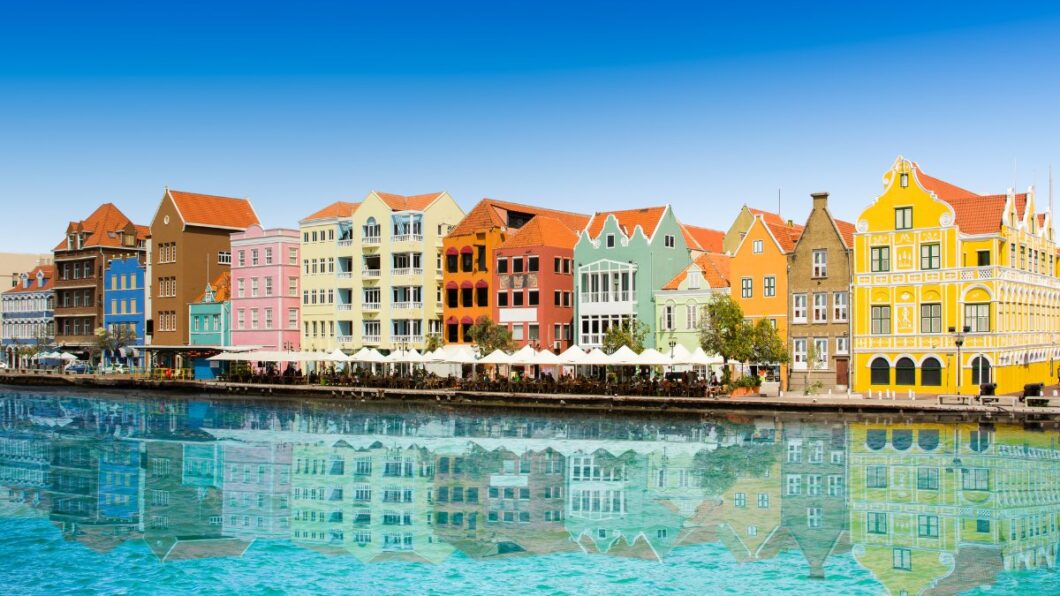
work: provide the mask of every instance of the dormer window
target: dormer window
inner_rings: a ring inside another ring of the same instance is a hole
[[[606,237],[606,247],[609,248],[613,248],[615,245],[615,235],[613,234],[608,234]]]
[[[909,183],[909,173],[900,173],[900,188],[907,188]]]
[[[693,268],[689,271],[688,278],[688,289],[695,290],[701,288],[702,284],[702,272],[697,268]]]
[[[675,235],[664,235],[664,246],[667,248],[675,248]]]
[[[78,248],[78,244],[77,240],[78,238],[76,234],[68,234],[67,250],[74,250]]]

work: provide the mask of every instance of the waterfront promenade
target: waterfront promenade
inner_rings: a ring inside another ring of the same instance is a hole
[[[78,375],[30,372],[3,371],[0,375],[0,385],[28,386],[77,387],[119,392],[132,391],[162,392],[173,395],[210,394],[243,398],[257,397],[374,402],[442,403],[454,406],[487,406],[515,408],[547,408],[621,411],[690,412],[718,410],[787,411],[855,413],[890,413],[955,414],[1037,419],[1052,419],[1060,417],[1060,398],[1046,399],[1047,405],[1029,406],[1013,396],[1002,396],[1000,400],[985,403],[975,396],[966,396],[962,399],[940,399],[935,395],[884,395],[840,394],[761,396],[672,397],[668,396],[553,393],[527,393],[515,391],[477,391],[449,388],[418,389],[306,384],[280,384],[190,380],[163,380],[131,375]],[[1045,395],[1052,396],[1057,386],[1045,387]]]

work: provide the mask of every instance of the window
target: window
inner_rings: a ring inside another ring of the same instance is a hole
[[[991,371],[991,365],[987,359],[981,356],[977,356],[971,361],[972,375],[972,383],[976,385],[990,383],[992,378]]]
[[[836,338],[836,355],[845,355],[849,353],[849,338],[841,336]]]
[[[776,280],[775,276],[766,276],[764,279],[764,286],[763,293],[765,297],[774,297],[776,294]]]
[[[738,508],[746,508],[746,493],[740,492],[734,493],[734,506]]]
[[[971,304],[965,304],[965,325],[970,327],[970,333],[982,333],[990,331],[990,307],[989,303],[973,303]]]
[[[699,304],[686,304],[686,330],[694,330],[698,328],[699,318]]]
[[[811,507],[806,509],[807,513],[807,528],[819,528],[821,524],[822,511],[820,507]]]
[[[220,264],[231,265],[231,253],[227,251],[219,251],[218,254],[218,263]]]
[[[921,384],[925,386],[941,386],[941,364],[939,360],[933,357],[928,357],[923,362],[921,368]]]
[[[989,250],[978,250],[977,253],[977,266],[982,267],[989,266],[991,263],[991,254]]]
[[[915,379],[915,365],[912,359],[904,357],[898,360],[895,366],[895,384],[908,386],[916,384]]]
[[[508,307],[508,297],[509,293],[506,291],[499,291],[497,297],[497,303],[498,307]]]
[[[813,312],[813,322],[827,322],[827,312],[828,308],[827,301],[827,293],[814,293],[813,298],[814,305]]]
[[[615,238],[614,234],[608,234],[606,237],[606,247],[609,248],[613,248],[615,245]]]
[[[890,247],[872,247],[870,250],[870,272],[886,272],[890,270]]]
[[[921,333],[930,334],[934,334],[941,333],[942,327],[941,304],[935,303],[921,304]]]
[[[989,519],[977,519],[976,522],[976,529],[977,533],[989,533],[991,524]]]
[[[529,256],[527,259],[527,272],[539,272],[539,256]]]
[[[752,244],[752,250],[754,254],[759,254],[763,253],[764,245],[762,240],[754,240]]]
[[[917,490],[939,490],[939,468],[921,467],[917,469]]]
[[[912,229],[913,225],[912,211],[912,207],[900,207],[895,209],[895,230],[903,230]]]
[[[829,356],[828,353],[828,348],[829,342],[827,338],[816,338],[814,341],[816,356],[816,362],[812,365],[818,369],[827,369]]]
[[[879,305],[877,306],[871,306],[871,334],[880,335],[891,334],[891,306]]]
[[[939,521],[937,516],[933,515],[918,515],[918,536],[921,537],[938,538],[939,534]]]
[[[535,306],[539,305],[539,290],[528,290],[527,295],[527,302],[528,306]]]
[[[818,249],[813,251],[812,256],[812,277],[819,278],[827,277],[827,251],[823,249]]]
[[[962,486],[963,490],[971,490],[984,491],[989,490],[989,470],[985,468],[971,468],[962,470]]]
[[[795,338],[793,341],[793,362],[796,369],[804,369],[807,362],[807,340],[804,338]]]
[[[664,246],[667,248],[675,248],[676,244],[674,235],[664,235]]]
[[[890,366],[888,361],[882,357],[877,357],[870,363],[870,382],[874,385],[890,385]]]
[[[793,322],[798,323],[805,323],[807,320],[807,294],[793,294]]]
[[[886,534],[888,525],[887,514],[878,512],[868,512],[866,515],[867,529],[868,533],[875,534]]]
[[[901,548],[893,548],[893,568],[897,570],[910,571],[912,570],[911,554],[911,549]]]
[[[785,496],[796,496],[801,494],[801,475],[797,474],[789,474],[786,476],[785,487]]]
[[[834,322],[846,322],[848,318],[848,293],[844,291],[842,292],[833,292],[833,318]]]
[[[768,509],[770,501],[768,493],[758,493],[757,498],[757,507],[760,509]]]
[[[921,265],[920,266],[922,270],[936,270],[940,268],[940,246],[938,243],[922,244],[920,250]]]
[[[664,305],[663,316],[663,329],[669,331],[674,330],[674,306],[670,304]]]
[[[745,277],[741,279],[741,298],[751,298],[753,294],[752,285],[752,279],[749,277]]]
[[[502,274],[508,274],[508,259],[504,257],[499,257],[497,261],[497,273]]]
[[[874,489],[883,488],[887,488],[888,484],[888,470],[887,466],[879,465],[871,465],[866,467],[866,488]]]

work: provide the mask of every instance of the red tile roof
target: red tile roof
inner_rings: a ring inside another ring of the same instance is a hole
[[[230,297],[231,281],[229,271],[225,271],[218,276],[211,285],[214,292],[214,301],[217,303],[228,301]],[[205,290],[199,294],[193,302],[196,303],[201,303],[205,296]]]
[[[541,215],[535,217],[528,223],[505,240],[499,247],[500,249],[545,246],[573,249],[578,239],[578,233],[556,218],[546,215]]]
[[[1006,204],[1008,198],[1006,194],[990,195],[980,195],[923,173],[917,164],[913,163],[915,173],[922,186],[953,207],[955,214],[955,223],[963,234],[987,234],[1000,232]],[[1028,204],[1026,193],[1013,195],[1017,217],[1022,218]]]
[[[722,243],[726,232],[684,224],[682,226],[684,239],[690,248],[707,252],[719,253],[723,252]]]
[[[393,211],[423,211],[432,203],[444,193],[435,193],[407,196],[378,191],[374,191]]]
[[[522,204],[500,201],[486,198],[480,201],[457,225],[448,235],[455,236],[467,235],[495,228],[508,228],[508,213],[512,212],[529,214],[535,216],[545,215],[556,218],[572,229],[582,230],[590,219],[587,215],[543,208]]]
[[[791,252],[794,248],[796,243],[801,236],[804,226],[797,224],[777,223],[766,220],[765,224],[776,239],[782,251],[786,254]]]
[[[722,288],[730,286],[729,276],[730,272],[731,256],[717,253],[707,253],[697,257],[693,264],[700,269],[706,282],[710,288]],[[677,290],[686,278],[692,265],[688,266],[662,287],[663,290]]]
[[[853,249],[854,244],[853,240],[856,228],[854,224],[849,222],[832,218],[839,231],[842,240],[847,249]]]
[[[99,206],[87,219],[68,223],[67,234],[78,232],[85,233],[85,238],[82,244],[83,248],[98,247],[113,247],[117,248],[122,246],[120,233],[131,227],[139,240],[145,239],[149,234],[146,227],[133,224],[113,203],[105,203]],[[64,239],[52,249],[56,251],[66,250],[68,242]]]
[[[260,223],[249,200],[173,190],[167,188],[167,192],[173,200],[185,224],[194,226],[236,229],[244,230],[251,225]]]
[[[306,222],[323,219],[342,217],[350,217],[356,210],[360,203],[339,201],[333,203],[314,213],[302,219],[301,222]]]
[[[749,207],[747,207],[748,211],[753,215],[761,215],[766,223],[772,223],[780,225],[785,225],[787,222],[783,218],[783,217],[776,213]]]
[[[939,198],[948,201],[955,198],[962,198],[972,196],[978,196],[977,193],[970,191],[928,175],[922,172],[917,164],[913,163],[912,165],[921,184],[924,188],[934,193]]]
[[[657,228],[666,210],[665,206],[615,211],[596,212],[588,224],[587,232],[590,239],[597,239],[608,217],[613,215],[616,219],[621,230],[628,237],[632,236],[637,226],[641,227],[645,236],[650,239]]]
[[[28,288],[24,288],[19,280],[17,285],[3,292],[5,294],[11,294],[26,293],[50,291],[53,287],[54,265],[39,265],[27,273],[30,286]],[[43,272],[45,281],[42,287],[36,286],[36,277],[38,272]]]

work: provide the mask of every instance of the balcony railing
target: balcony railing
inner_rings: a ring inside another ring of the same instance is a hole
[[[352,240],[350,239],[341,239],[337,241],[337,246],[340,247],[348,247],[352,246]]]
[[[396,268],[391,271],[393,276],[420,276],[423,272],[423,268]]]
[[[381,269],[362,269],[362,277],[377,278],[381,276]]]
[[[617,292],[581,292],[581,298],[582,302],[589,303],[630,302],[635,301],[635,292],[631,291],[619,291]]]
[[[352,308],[352,304],[346,303],[341,303],[336,305],[336,310],[341,311],[350,311]]]
[[[375,344],[375,345],[379,344],[381,340],[379,335],[363,335],[363,343],[367,345],[368,344]]]
[[[375,311],[380,309],[380,302],[363,302],[362,305],[362,311]]]
[[[395,335],[391,337],[393,345],[399,345],[405,343],[413,344],[422,343],[425,337],[421,334],[422,335]]]
[[[336,335],[336,341],[341,344],[353,343],[353,336],[345,335]]]
[[[348,279],[352,278],[352,271],[339,271],[336,273],[336,277],[340,279]]]
[[[398,310],[413,309],[423,309],[423,302],[397,302],[393,303],[393,308]]]
[[[381,242],[381,236],[362,236],[362,244],[367,245],[379,245]]]
[[[391,242],[422,242],[423,238],[423,234],[402,234],[400,235],[391,235]]]

